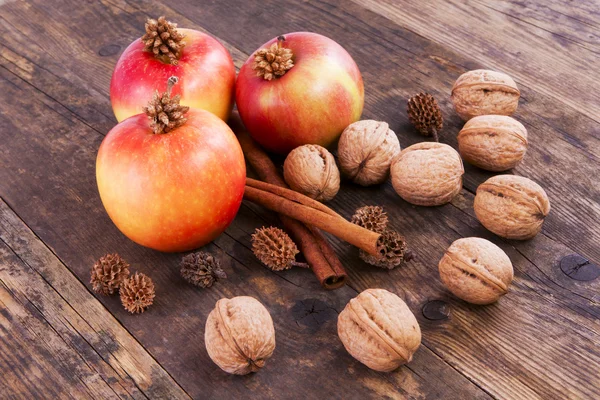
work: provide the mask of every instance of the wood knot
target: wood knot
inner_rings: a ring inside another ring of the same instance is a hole
[[[562,258],[560,262],[560,267],[563,273],[573,279],[581,281],[590,281],[600,277],[600,267],[597,265],[592,263],[588,260],[580,255],[576,254],[571,254]]]
[[[448,303],[442,300],[433,300],[428,302],[424,305],[422,309],[422,313],[425,318],[429,320],[436,321],[448,319],[450,315],[450,309]]]

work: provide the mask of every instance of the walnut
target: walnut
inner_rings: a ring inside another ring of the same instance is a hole
[[[509,76],[503,73],[487,70],[475,70],[464,73],[460,76],[455,83],[452,89],[452,101],[456,111],[462,119],[467,120],[479,115],[510,115],[514,113],[517,108],[520,95],[520,92],[514,80]]]
[[[404,149],[394,161],[391,168],[392,183],[395,190],[403,199],[413,204],[427,206],[434,206],[446,203],[459,193],[462,187],[462,176],[464,172],[462,161],[458,153],[451,147],[445,144],[434,142],[421,142]]]
[[[363,186],[367,186],[382,183],[387,179],[392,160],[400,151],[400,146],[397,136],[389,127],[387,123],[373,120],[362,120],[349,125],[343,132],[340,138],[338,146],[338,157],[342,173],[354,182]]]
[[[523,125],[512,117],[500,115],[486,115],[475,117],[467,122],[458,135],[458,143],[459,151],[464,160],[480,168],[491,171],[504,171],[514,168],[523,158],[527,149],[527,130]]]
[[[508,287],[513,278],[513,269],[511,261],[503,250],[488,240],[475,237],[457,239],[447,250],[439,263],[439,272],[443,283],[453,294],[461,299],[474,304],[489,304],[497,301],[500,297],[508,292]]]
[[[287,184],[294,190],[314,199],[321,201],[328,201],[334,198],[338,191],[340,186],[340,175],[334,157],[328,150],[323,147],[318,145],[309,144],[298,147],[289,153],[284,163],[284,178]]]
[[[503,238],[524,240],[532,238],[540,232],[544,220],[550,210],[549,200],[543,188],[528,178],[512,175],[496,175],[478,186],[474,202],[474,210],[477,217],[484,227]]]
[[[347,351],[356,359],[370,368],[378,371],[387,372],[393,371],[401,365],[411,361],[414,353],[421,344],[421,332],[415,317],[403,300],[394,294],[384,289],[367,289],[351,300],[339,315],[338,320],[338,335]]]
[[[210,358],[223,370],[232,374],[243,375],[260,370],[264,365],[266,360],[270,358],[275,348],[275,333],[272,319],[266,308],[257,299],[246,296],[240,296],[230,299],[224,298],[217,301],[216,305],[207,318],[205,330],[205,345]]]

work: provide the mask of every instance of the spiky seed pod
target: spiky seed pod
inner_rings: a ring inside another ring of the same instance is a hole
[[[113,294],[119,287],[125,278],[126,279],[129,275],[129,264],[117,254],[107,254],[99,259],[93,266],[91,272],[91,280],[90,282],[94,291],[105,295]]]
[[[198,287],[205,288],[212,286],[214,282],[218,281],[220,279],[226,279],[227,275],[220,266],[219,261],[210,254],[205,252],[199,251],[184,256],[180,264],[181,267],[180,272],[182,277],[188,282]]]
[[[400,265],[404,260],[408,261],[412,257],[408,251],[406,242],[404,236],[393,230],[385,230],[382,234],[377,243],[379,255],[375,256],[372,255],[360,250],[359,255],[362,260],[372,265],[383,268],[392,269]]]
[[[293,266],[308,267],[303,263],[299,263],[295,261],[295,257],[299,252],[298,248],[291,238],[281,229],[274,227],[263,227],[256,230],[251,238],[252,242],[252,250],[256,257],[265,265],[275,271],[287,270]]]
[[[178,127],[184,124],[187,120],[184,115],[189,111],[189,107],[180,105],[181,96],[177,95],[171,98],[171,92],[172,88],[178,81],[178,77],[172,76],[168,79],[167,91],[161,95],[156,89],[152,99],[143,110],[150,119],[152,129],[154,134],[165,134]]]
[[[279,36],[276,43],[274,43],[268,48],[259,49],[255,54],[253,68],[256,72],[257,76],[262,77],[266,80],[270,80],[282,76],[290,69],[294,66],[293,59],[292,60],[293,54],[291,49],[282,47],[285,40],[285,36]]]
[[[124,280],[120,288],[120,299],[125,309],[132,314],[142,312],[153,303],[155,295],[155,286],[151,279],[146,275],[142,273],[137,273],[125,280]]]
[[[160,58],[174,65],[178,65],[178,60],[181,55],[181,51],[185,44],[183,40],[185,36],[177,31],[177,24],[167,21],[165,17],[161,15],[158,20],[148,19],[145,25],[146,33],[142,36],[141,40],[144,45],[144,50],[153,53],[156,58]]]
[[[362,227],[378,233],[383,233],[387,229],[388,221],[387,213],[379,206],[364,206],[357,209],[351,219],[351,222]]]
[[[425,136],[432,136],[438,142],[438,133],[443,127],[443,118],[441,110],[437,102],[433,96],[427,93],[419,93],[408,99],[408,107],[407,111],[409,119],[411,122],[420,133]]]

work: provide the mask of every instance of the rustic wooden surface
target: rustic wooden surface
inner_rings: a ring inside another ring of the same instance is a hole
[[[582,281],[561,271],[560,260],[574,253],[600,264],[600,83],[600,2],[546,1],[381,1],[369,0],[312,2],[152,0],[146,1],[0,0],[0,385],[2,398],[187,398],[541,398],[600,398],[600,279]],[[208,290],[198,290],[181,281],[176,268],[181,255],[158,253],[133,244],[116,229],[103,210],[96,190],[94,166],[96,152],[103,137],[115,123],[108,96],[109,77],[121,51],[140,34],[146,18],[164,14],[182,26],[206,31],[223,42],[239,67],[255,48],[278,34],[301,30],[320,32],[341,43],[357,61],[366,84],[365,118],[388,120],[404,147],[424,139],[410,128],[405,111],[406,97],[427,90],[437,98],[447,119],[441,140],[456,147],[456,134],[463,125],[453,111],[448,97],[454,80],[467,69],[490,68],[507,72],[516,79],[523,94],[516,116],[529,130],[530,146],[524,162],[512,172],[533,178],[545,188],[553,206],[542,233],[529,242],[505,241],[486,231],[473,216],[473,192],[490,174],[467,165],[463,192],[450,204],[434,208],[414,207],[398,198],[389,183],[371,189],[345,184],[331,206],[348,218],[358,205],[381,204],[388,211],[393,225],[408,236],[416,258],[404,267],[389,272],[362,264],[351,245],[332,241],[351,278],[350,285],[337,291],[323,291],[309,271],[300,269],[275,273],[261,266],[250,253],[249,235],[256,227],[277,222],[270,213],[246,203],[230,228],[207,248],[219,256],[230,278]],[[369,370],[346,353],[336,335],[336,315],[354,295],[368,287],[384,287],[404,298],[419,320],[424,340],[412,363],[388,375]],[[253,295],[269,308],[276,326],[278,348],[260,373],[243,377],[228,376],[209,360],[203,344],[204,321],[217,299],[239,295]],[[513,261],[516,277],[509,294],[492,306],[472,306],[453,297],[441,284],[436,267],[441,256],[451,242],[465,236],[483,236],[501,246]],[[146,313],[133,317],[123,310],[117,297],[95,296],[89,289],[89,270],[95,259],[108,252],[119,252],[135,269],[150,275],[157,284],[156,304]]]

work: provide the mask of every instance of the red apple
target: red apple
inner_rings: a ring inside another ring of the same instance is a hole
[[[291,49],[293,66],[281,76],[272,75],[258,76],[255,59],[258,51],[251,55],[240,70],[236,83],[236,102],[243,122],[255,140],[268,150],[279,153],[285,153],[300,145],[309,144],[318,144],[326,147],[332,144],[348,125],[359,120],[363,109],[364,99],[363,81],[359,70],[353,59],[339,44],[328,38],[318,34],[306,32],[297,32],[281,36],[266,43],[260,49],[269,49],[276,42],[280,47]],[[270,58],[276,63],[282,60]]]
[[[201,246],[211,241],[224,231],[234,218],[240,206],[244,191],[246,175],[244,157],[237,139],[226,123],[207,111],[190,109],[186,116],[187,122],[165,134],[154,134],[147,115],[139,114],[125,120],[113,128],[103,140],[98,153],[96,165],[97,184],[102,202],[110,218],[124,234],[137,243],[157,250],[169,252],[187,251]]]
[[[181,82],[174,90],[174,94],[181,94],[181,104],[194,108],[208,110],[226,122],[232,109],[234,100],[235,68],[229,52],[213,37],[198,31],[178,28],[178,32],[184,35],[185,45],[181,51],[181,55],[176,65],[155,57],[152,52],[144,51],[144,45],[139,38],[129,45],[117,62],[110,84],[110,95],[113,111],[119,122],[129,117],[141,113],[154,91],[165,92],[167,79],[171,76],[178,76]]]

